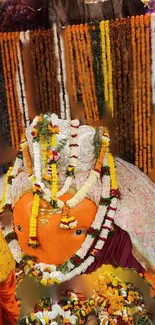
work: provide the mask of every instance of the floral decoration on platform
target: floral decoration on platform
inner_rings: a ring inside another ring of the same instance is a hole
[[[69,324],[67,325],[76,324],[89,324],[89,317],[94,315],[97,320],[96,324],[105,325],[107,324],[112,325],[119,324],[117,325],[134,324],[152,324],[151,320],[151,316],[146,310],[144,304],[144,297],[131,283],[127,283],[116,277],[111,273],[102,273],[95,282],[95,286],[93,294],[91,298],[87,299],[78,293],[74,293],[69,291],[63,294],[58,305],[52,305],[51,299],[44,299],[35,307],[35,312],[23,318],[19,324],[35,324],[41,325],[51,324],[56,325]]]

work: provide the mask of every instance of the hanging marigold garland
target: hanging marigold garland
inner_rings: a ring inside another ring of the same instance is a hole
[[[137,84],[138,86],[137,79],[137,62],[136,55],[137,57],[136,46],[136,34],[135,21],[135,17],[131,17],[131,26],[132,44],[132,52],[133,70],[133,89],[134,97],[133,95],[134,101],[134,127],[135,133],[134,131],[135,147],[135,163],[138,168],[139,166],[139,146],[138,127],[138,89]]]
[[[152,110],[151,99],[151,86],[150,88],[151,80],[151,68],[150,70],[151,63],[151,59],[150,54],[151,50],[150,41],[150,16],[151,15],[147,14],[144,17],[145,31],[146,53],[146,104],[147,112],[146,110],[147,117],[146,115],[147,129],[147,158],[148,170],[148,174],[151,172],[152,168],[152,134],[151,115]]]
[[[147,133],[146,114],[146,49],[145,39],[144,22],[144,16],[140,16],[140,20],[141,38],[141,70],[142,90],[142,126],[143,144],[143,169],[144,173],[147,173]]]
[[[135,156],[134,137],[134,111],[133,104],[134,100],[133,91],[133,76],[132,72],[133,68],[132,55],[132,40],[131,27],[130,18],[127,18],[125,26],[126,30],[126,40],[127,60],[128,67],[127,78],[127,102],[126,119],[127,117],[126,126],[128,135],[129,147],[128,161],[134,164],[135,162]]]
[[[142,85],[141,76],[142,72],[141,67],[141,42],[140,23],[140,17],[138,16],[135,17],[136,33],[136,41],[137,53],[137,73],[138,91],[138,116],[139,140],[139,167],[142,168],[143,166],[143,140],[142,121]]]

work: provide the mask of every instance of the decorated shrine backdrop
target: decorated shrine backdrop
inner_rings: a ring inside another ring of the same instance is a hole
[[[69,98],[66,89],[66,78],[65,46],[68,48],[68,56],[73,92],[74,102],[82,102],[86,118],[98,120],[102,112],[104,101],[108,102],[114,118],[116,127],[116,140],[122,157],[128,161],[134,163],[146,173],[150,172],[152,163],[151,154],[152,139],[151,132],[151,123],[152,105],[155,101],[154,79],[155,61],[153,48],[155,47],[155,15],[138,16],[119,20],[98,22],[82,25],[67,26],[65,33],[66,42],[64,46],[63,37],[59,36],[55,26],[50,30],[42,30],[18,33],[0,33],[0,80],[1,84],[0,103],[0,131],[15,147],[19,146],[22,125],[28,125],[28,105],[26,93],[26,81],[23,60],[23,46],[26,41],[30,41],[37,95],[37,102],[41,112],[53,111],[63,118],[70,118]]]

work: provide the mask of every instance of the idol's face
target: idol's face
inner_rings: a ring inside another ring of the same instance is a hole
[[[45,201],[41,201],[40,208],[37,225],[37,235],[40,245],[35,249],[28,246],[29,230],[31,211],[32,210],[33,194],[31,193],[26,193],[15,205],[13,213],[15,230],[20,244],[22,249],[27,255],[36,257],[38,262],[46,263],[49,264],[60,265],[69,260],[72,255],[80,248],[85,239],[87,231],[91,225],[94,219],[97,209],[96,205],[92,201],[88,199],[84,199],[79,205],[71,210],[71,215],[75,217],[78,222],[77,227],[72,230],[60,229],[61,211],[57,211],[50,209],[48,205]],[[69,194],[66,194],[60,198],[64,203],[73,196]]]

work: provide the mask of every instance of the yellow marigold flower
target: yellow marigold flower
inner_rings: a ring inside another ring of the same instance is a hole
[[[40,282],[42,285],[47,286],[47,282],[48,284],[47,279],[42,279]]]

